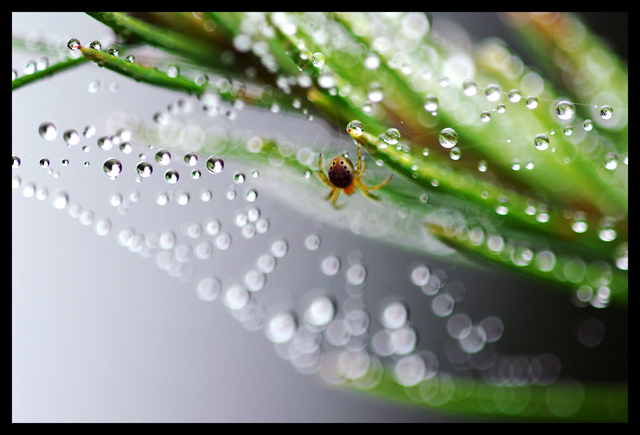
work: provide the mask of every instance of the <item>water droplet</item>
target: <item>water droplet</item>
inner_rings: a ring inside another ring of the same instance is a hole
[[[115,57],[119,57],[119,52],[117,48],[113,46],[107,50],[108,54],[109,54]]]
[[[320,238],[317,234],[313,234],[308,236],[305,240],[304,244],[307,250],[314,251],[318,249],[320,245]]]
[[[234,175],[234,182],[237,184],[243,184],[246,178],[244,174],[245,173],[236,172]]]
[[[520,92],[516,89],[514,89],[509,92],[509,99],[512,103],[516,103],[520,101],[521,100],[521,96]]]
[[[17,168],[20,166],[21,162],[20,158],[19,157],[14,155],[13,157],[12,155],[12,168]]]
[[[384,136],[384,137],[383,141],[389,145],[397,145],[401,137],[401,135],[398,129],[394,128],[389,128]]]
[[[559,119],[564,120],[569,120],[573,118],[575,113],[575,108],[573,104],[568,101],[564,100],[557,103],[556,110],[557,115]],[[566,135],[566,129],[565,132]]]
[[[533,109],[537,108],[538,104],[538,99],[534,96],[530,96],[525,100],[525,104],[528,109]]]
[[[437,97],[433,95],[427,95],[426,99],[425,97],[424,109],[429,112],[436,112],[438,108],[439,102]]]
[[[439,141],[442,146],[447,149],[452,148],[457,144],[458,138],[458,134],[451,128],[444,128],[439,135]]]
[[[363,133],[364,129],[363,125],[360,121],[356,120],[352,120],[347,126],[346,129],[349,134],[353,137],[358,137]]]
[[[105,161],[103,165],[103,171],[110,179],[115,180],[116,177],[119,176],[122,171],[122,164],[119,160],[111,158]]]
[[[57,129],[55,125],[53,123],[49,122],[43,122],[39,127],[39,133],[44,139],[49,140],[54,140],[57,136]]]
[[[617,154],[613,153],[608,153],[605,158],[605,162],[604,164],[606,169],[611,170],[615,170],[618,166],[618,158]]]
[[[489,85],[485,90],[485,95],[488,101],[495,102],[499,100],[500,98],[501,93],[500,88],[496,85]]]
[[[67,46],[71,51],[76,51],[80,49],[81,45],[79,40],[75,38],[73,38],[68,41]]]
[[[477,84],[472,80],[465,80],[462,85],[464,94],[467,96],[473,96],[477,94]]]
[[[224,166],[224,162],[221,158],[214,156],[210,156],[207,161],[206,164],[207,169],[210,173],[214,174],[218,174],[219,173],[223,170]]]
[[[165,172],[164,177],[166,182],[170,184],[174,184],[178,182],[179,178],[179,174],[176,170],[170,169]]]
[[[99,41],[95,40],[96,41],[92,41],[89,45],[90,48],[95,50],[100,51],[101,49],[101,44]]]
[[[480,160],[478,163],[478,170],[481,172],[486,172],[487,168],[488,168],[486,160]]]
[[[347,269],[346,276],[346,280],[349,284],[354,285],[359,285],[363,283],[366,277],[367,273],[366,268],[361,264],[354,264]]]
[[[202,279],[198,284],[196,290],[198,297],[204,301],[208,301],[207,302],[215,300],[219,294],[221,290],[221,283],[219,279],[212,277],[208,277]]]
[[[432,301],[432,309],[435,314],[440,317],[445,317],[451,314],[454,308],[455,302],[452,296],[447,293],[436,295]]]
[[[46,158],[42,158],[39,162],[40,167],[46,168],[50,166],[50,162],[49,159]]]
[[[549,145],[549,138],[544,134],[538,134],[534,139],[534,144],[536,148],[537,149],[542,151],[547,149]]]
[[[459,160],[461,156],[461,151],[459,147],[455,147],[451,149],[449,153],[451,159],[455,161]]]
[[[574,214],[572,225],[572,230],[577,233],[583,233],[588,229],[588,225],[586,221],[586,215],[584,212],[576,211]]]
[[[370,101],[375,102],[379,102],[383,100],[384,98],[384,94],[382,86],[379,82],[374,81],[369,84],[367,96]]]
[[[281,239],[274,241],[272,245],[271,246],[271,252],[275,257],[280,258],[285,256],[288,250],[288,244],[285,240]]]
[[[583,126],[584,130],[588,132],[593,130],[593,124],[592,120],[588,119],[584,121]]]
[[[54,197],[52,201],[52,204],[54,208],[59,209],[64,209],[68,204],[69,200],[68,196],[66,192],[58,192]]]
[[[304,316],[305,320],[311,324],[317,326],[325,326],[334,318],[336,309],[335,304],[329,297],[323,295],[315,298],[309,305]]]
[[[339,258],[334,255],[329,255],[322,260],[321,265],[321,269],[322,273],[328,276],[333,276],[339,271],[340,267],[340,262]]]
[[[98,221],[95,226],[95,231],[97,235],[104,236],[108,235],[111,229],[111,224],[110,220],[105,218]]]
[[[289,312],[279,312],[270,318],[265,328],[265,334],[269,340],[275,343],[288,343],[294,336],[297,329],[297,323],[293,314]]]
[[[161,149],[155,154],[155,159],[159,164],[164,166],[168,165],[171,161],[171,156],[170,152],[166,149]]]
[[[252,189],[251,189],[246,192],[245,198],[247,202],[253,202],[257,199],[258,195],[256,191]]]
[[[411,280],[414,285],[418,286],[422,286],[427,284],[431,275],[430,271],[428,267],[424,265],[418,265],[412,270],[411,275]]]
[[[135,63],[135,57],[132,55],[127,55],[125,59],[127,62],[131,63]]]
[[[312,55],[312,59],[311,59],[313,64],[316,68],[320,68],[324,65],[325,61],[325,57],[322,53],[318,52],[317,52]]]
[[[398,329],[402,327],[406,324],[408,317],[408,312],[406,306],[400,302],[394,301],[389,303],[383,308],[380,316],[380,320],[382,324],[385,328],[392,329]]]
[[[106,151],[111,149],[113,144],[111,138],[107,136],[101,136],[97,141],[98,146],[102,149]]]
[[[69,146],[78,144],[80,139],[80,137],[77,131],[73,129],[69,129],[64,132],[63,137],[64,140]]]
[[[573,132],[573,130],[571,126],[565,126],[563,129],[565,136],[571,136]]]
[[[610,106],[606,105],[605,105],[601,107],[600,114],[601,118],[605,120],[611,119],[613,115],[614,111]]]
[[[498,104],[496,107],[496,109],[497,113],[502,114],[506,112],[506,106],[503,104]]]
[[[147,178],[152,175],[153,169],[153,168],[151,164],[143,161],[138,163],[136,167],[136,171],[139,176],[143,178]]]
[[[599,237],[602,241],[609,242],[615,240],[617,233],[613,227],[613,223],[608,221],[604,221],[599,228],[599,234],[598,232]]]
[[[91,138],[95,133],[95,127],[94,127],[90,125],[88,126],[86,126],[83,132],[84,137],[89,138]]]

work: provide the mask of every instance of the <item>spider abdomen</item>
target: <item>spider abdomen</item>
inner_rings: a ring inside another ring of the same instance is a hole
[[[331,183],[335,186],[342,189],[346,188],[352,184],[354,180],[354,168],[352,163],[349,159],[342,156],[339,156],[331,161],[328,172],[328,177]]]

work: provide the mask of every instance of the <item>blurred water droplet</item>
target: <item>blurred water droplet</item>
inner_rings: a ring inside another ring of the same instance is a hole
[[[547,149],[549,145],[549,138],[544,134],[538,134],[534,139],[534,144],[536,148],[537,149],[542,151]]]
[[[458,138],[458,134],[451,128],[444,128],[440,133],[439,137],[439,141],[441,145],[445,148],[453,148],[457,143]]]
[[[210,173],[214,174],[218,174],[219,173],[223,170],[224,166],[224,162],[221,158],[214,156],[210,156],[207,161],[206,164],[207,169]]]
[[[557,115],[559,119],[564,120],[569,120],[573,118],[575,113],[575,108],[573,104],[568,101],[564,100],[558,103],[555,110]],[[566,128],[565,133],[566,135]]]
[[[119,160],[111,158],[105,161],[103,165],[103,171],[110,179],[115,180],[116,177],[119,176],[122,171],[122,164]]]
[[[39,133],[44,139],[49,140],[54,140],[57,136],[57,129],[55,125],[53,123],[49,122],[43,122],[39,127]]]
[[[611,119],[614,113],[613,109],[609,106],[605,105],[601,107],[600,114],[601,118],[605,120]]]

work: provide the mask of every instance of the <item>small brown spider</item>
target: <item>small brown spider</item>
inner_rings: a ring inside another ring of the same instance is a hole
[[[362,181],[365,169],[365,163],[361,155],[360,143],[357,141],[358,151],[358,167],[355,169],[353,163],[346,157],[340,155],[334,158],[330,163],[328,171],[328,178],[324,173],[322,167],[322,155],[319,156],[319,170],[318,174],[320,178],[326,185],[332,189],[325,199],[327,201],[332,198],[332,205],[335,209],[339,209],[343,207],[336,204],[340,191],[343,190],[345,194],[352,195],[356,190],[360,190],[365,196],[373,200],[380,200],[380,198],[370,193],[371,190],[377,190],[388,184],[392,177],[390,174],[381,184],[370,187],[365,185]]]

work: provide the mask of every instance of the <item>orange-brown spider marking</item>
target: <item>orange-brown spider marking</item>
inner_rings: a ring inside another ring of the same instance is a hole
[[[374,186],[366,186],[362,181],[365,169],[365,163],[362,159],[360,144],[358,141],[358,165],[355,169],[352,162],[347,158],[343,156],[338,156],[329,163],[328,176],[323,172],[322,165],[322,155],[319,156],[319,170],[318,174],[320,178],[331,190],[324,200],[332,199],[332,205],[336,210],[343,207],[336,204],[341,189],[346,195],[352,195],[356,190],[360,190],[365,196],[373,200],[379,200],[380,198],[370,193],[371,190],[377,190],[388,184],[393,175],[388,176],[381,184]]]

